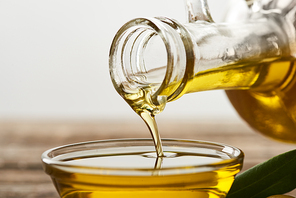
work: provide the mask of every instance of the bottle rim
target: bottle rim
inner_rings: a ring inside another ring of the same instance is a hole
[[[109,68],[112,81],[115,88],[119,93],[123,91],[122,83],[126,82],[125,86],[132,86],[136,87],[145,84],[149,85],[152,84],[156,87],[151,95],[153,103],[158,104],[158,96],[166,96],[168,101],[174,100],[180,97],[186,92],[186,88],[194,74],[194,63],[195,59],[193,50],[194,48],[190,35],[184,26],[172,19],[161,17],[156,18],[138,18],[130,21],[123,25],[114,37],[110,50],[109,57]],[[131,71],[133,66],[143,62],[137,53],[141,52],[141,48],[144,48],[146,44],[150,41],[151,35],[156,35],[160,37],[165,47],[167,57],[167,61],[162,82],[157,83],[153,82],[145,81],[145,70],[143,73],[144,82],[137,83],[128,77],[134,75]],[[146,37],[142,35],[146,33],[147,33]],[[138,42],[139,38],[143,41]]]

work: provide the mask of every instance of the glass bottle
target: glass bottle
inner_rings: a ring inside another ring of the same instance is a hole
[[[296,142],[296,69],[294,65],[296,53],[295,8],[296,0],[266,0],[248,1],[249,8],[242,17],[233,22],[215,23],[210,14],[206,0],[187,0],[186,4],[188,15],[188,23],[182,24],[175,20],[166,17],[146,18],[140,18],[129,21],[119,30],[114,39],[110,51],[110,72],[112,81],[119,94],[127,100],[141,96],[139,89],[145,89],[145,107],[154,114],[163,110],[165,103],[175,100],[188,93],[210,90],[224,89],[234,107],[242,118],[257,131],[275,139],[290,142]],[[238,8],[230,13],[241,12]],[[135,111],[139,107],[133,107]]]

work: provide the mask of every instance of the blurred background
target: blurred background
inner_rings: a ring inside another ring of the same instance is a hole
[[[151,137],[143,123],[114,89],[110,79],[108,61],[109,47],[118,29],[125,23],[133,18],[142,17],[167,16],[184,23],[187,17],[183,0],[62,0],[8,0],[0,0],[0,159],[0,198],[57,198],[58,195],[50,179],[44,172],[41,165],[40,156],[47,149],[70,143],[102,139],[121,138]],[[239,147],[245,152],[244,170],[287,150],[291,150],[294,146],[272,141],[253,131],[240,119],[227,99],[224,91],[209,91],[186,95],[174,102],[169,103],[163,113],[157,116],[161,137],[189,139],[198,139],[219,142]],[[210,9],[215,21],[223,21],[229,4],[240,0],[209,0]]]
[[[115,91],[109,77],[108,60],[109,47],[116,32],[124,23],[134,18],[141,17],[166,16],[185,22],[187,17],[183,0],[151,0],[147,1],[131,0],[114,0],[106,1],[90,0],[86,1],[78,0],[58,0],[44,1],[30,0],[24,1],[13,0],[9,1],[0,1],[0,63],[1,67],[0,76],[0,120],[7,120],[22,119],[29,120],[59,119],[66,120],[127,119],[138,119],[138,117]],[[203,119],[207,120],[224,119],[238,119],[237,115],[228,101],[223,91],[211,91],[186,95],[177,101],[168,104],[166,110],[157,119],[177,119],[192,120]],[[210,9],[215,21],[221,21],[225,15],[230,0],[209,0]]]

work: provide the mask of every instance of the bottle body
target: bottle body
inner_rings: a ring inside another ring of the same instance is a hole
[[[273,62],[262,63],[257,65],[251,65],[243,67],[235,67],[224,70],[216,71],[210,71],[198,74],[193,80],[190,90],[190,92],[195,92],[198,90],[221,87],[227,83],[229,86],[226,91],[227,96],[235,109],[242,119],[246,121],[252,128],[261,133],[276,140],[279,140],[287,142],[296,142],[296,70],[295,59],[291,58],[284,60],[277,60]],[[238,82],[246,82],[243,84]]]
[[[296,66],[294,61],[285,61],[281,62],[275,62],[270,64],[275,65],[279,68],[282,67],[290,67],[290,71],[279,85],[268,91],[260,92],[255,89],[243,90],[232,90],[226,91],[228,97],[234,107],[240,116],[255,130],[267,136],[277,140],[281,140],[287,142],[296,142],[296,72],[295,74]]]

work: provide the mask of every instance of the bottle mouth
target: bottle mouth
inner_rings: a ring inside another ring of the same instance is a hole
[[[186,73],[186,67],[188,63],[188,54],[192,53],[192,45],[184,35],[188,34],[184,27],[175,21],[167,18],[139,18],[130,21],[123,26],[117,33],[111,46],[109,60],[111,78],[114,86],[119,93],[132,93],[136,90],[142,87],[150,87],[152,100],[156,104],[158,96],[166,96],[168,101],[174,99],[181,93],[185,86],[183,80]]]

